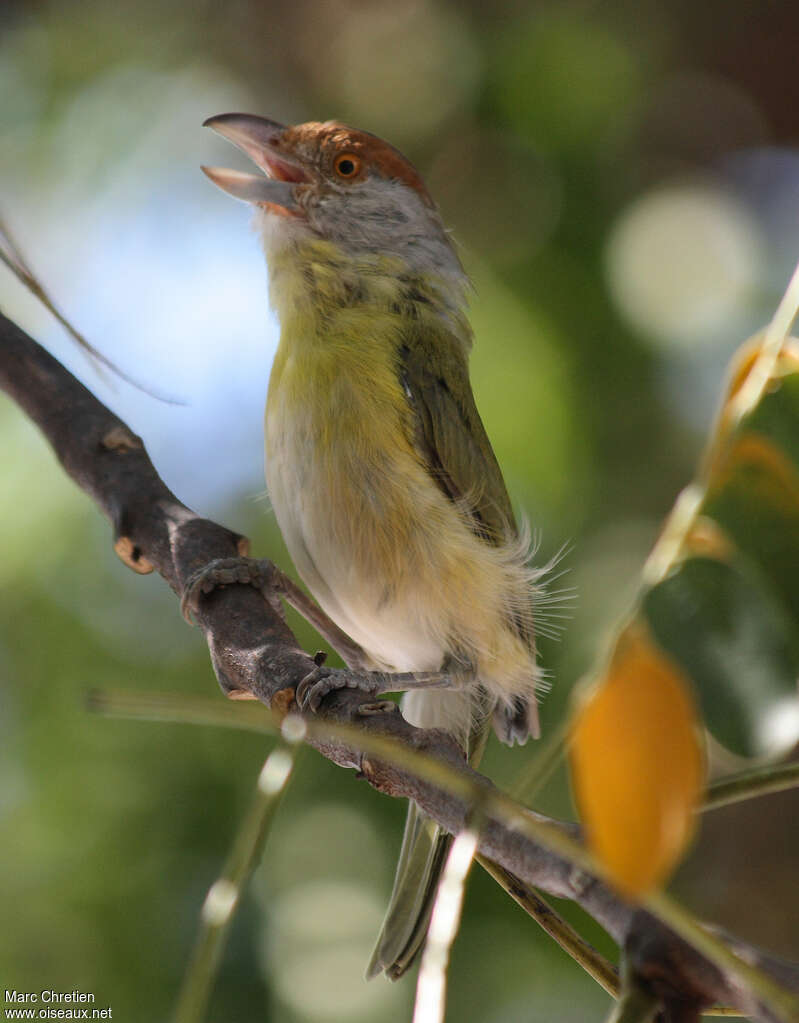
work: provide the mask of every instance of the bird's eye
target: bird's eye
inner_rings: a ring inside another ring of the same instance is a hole
[[[339,177],[350,179],[355,177],[359,172],[361,168],[361,161],[356,155],[349,153],[345,153],[336,157],[334,164],[334,168]]]

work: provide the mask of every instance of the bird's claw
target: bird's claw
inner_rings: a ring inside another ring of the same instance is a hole
[[[320,665],[315,668],[299,682],[295,692],[295,698],[301,710],[306,711],[318,712],[322,701],[330,692],[348,688],[361,690],[368,696],[377,696],[381,688],[378,679],[364,674],[356,675],[339,669],[327,668]]]
[[[201,567],[190,576],[186,583],[181,600],[181,611],[187,622],[192,625],[192,614],[197,612],[200,597],[211,592],[218,587],[235,584],[250,585],[257,589],[267,599],[267,592],[270,584],[269,573],[271,562],[243,557],[218,558]]]

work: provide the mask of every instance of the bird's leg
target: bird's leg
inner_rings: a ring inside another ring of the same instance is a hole
[[[322,701],[330,692],[346,688],[357,689],[370,697],[421,689],[459,689],[475,681],[473,668],[459,659],[447,658],[439,671],[393,673],[367,670],[371,661],[361,647],[341,630],[310,597],[269,559],[254,559],[243,556],[214,560],[197,570],[187,581],[181,601],[181,609],[187,621],[191,622],[191,613],[197,609],[200,598],[219,587],[236,584],[251,585],[259,591],[270,606],[284,615],[278,598],[283,598],[309,622],[337,652],[348,666],[349,671],[325,667],[320,661],[315,669],[302,679],[296,690],[296,700],[302,710],[318,711]],[[364,713],[368,707],[389,709],[378,704],[364,704]],[[236,690],[234,698],[249,698],[244,693]]]
[[[259,591],[270,606],[283,616],[283,610],[277,598],[282,597],[309,622],[353,670],[366,670],[370,662],[362,648],[339,628],[310,597],[269,559],[252,559],[245,556],[213,560],[192,575],[187,581],[181,601],[181,609],[186,620],[191,622],[191,613],[197,610],[200,597],[222,586],[236,584],[251,585]]]
[[[323,610],[289,577],[279,569],[272,565],[277,579],[280,593],[287,602],[312,625],[339,655],[347,666],[354,671],[367,670],[371,662],[364,650],[331,620]]]
[[[371,671],[357,674],[319,666],[300,681],[294,697],[302,710],[318,711],[322,701],[329,693],[342,689],[357,689],[372,697],[379,697],[391,693],[436,689],[457,690],[474,683],[476,679],[473,669],[469,666],[447,662],[441,670],[421,672],[389,672]]]

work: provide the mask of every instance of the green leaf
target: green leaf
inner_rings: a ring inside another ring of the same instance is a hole
[[[774,751],[775,742],[770,725],[775,708],[795,695],[799,661],[796,627],[769,578],[742,562],[727,563],[697,556],[680,563],[674,572],[644,595],[642,610],[659,645],[671,655],[693,681],[707,727],[721,743],[742,756],[758,756]]]
[[[680,515],[680,500],[665,527],[660,557],[640,598],[640,610],[659,646],[679,664],[693,684],[709,730],[718,741],[736,754],[748,757],[777,756],[789,750],[799,736],[799,698],[796,681],[799,676],[799,344],[787,338],[778,350],[771,350],[769,341],[759,338],[745,345],[732,364],[726,397],[702,469]]]

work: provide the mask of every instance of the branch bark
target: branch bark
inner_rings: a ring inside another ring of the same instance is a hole
[[[67,473],[92,497],[111,522],[117,554],[136,572],[158,571],[179,597],[192,574],[210,561],[246,552],[246,539],[192,512],[169,490],[157,474],[139,438],[50,355],[4,315],[0,314],[0,385],[41,429]],[[724,973],[654,917],[624,902],[605,883],[574,868],[570,862],[499,822],[489,820],[481,834],[479,852],[527,883],[580,904],[628,952],[636,972],[644,978],[665,1005],[683,1003],[701,1009],[717,1002],[731,1005],[754,1019],[773,1023],[780,1019],[733,976]],[[203,597],[196,618],[208,644],[214,670],[224,691],[245,690],[276,711],[285,713],[293,703],[294,688],[315,666],[311,657],[301,650],[281,614],[248,585],[233,584]],[[324,756],[341,766],[358,770],[374,788],[389,796],[413,799],[452,834],[462,829],[470,806],[404,768],[364,756],[354,747],[320,739],[311,742]],[[467,766],[456,744],[443,731],[418,729],[407,723],[398,711],[359,716],[364,694],[342,689],[326,697],[321,714],[334,720],[355,724],[373,734],[386,735],[441,759],[487,789],[492,783]],[[799,992],[799,965],[786,963],[730,938],[730,947],[792,991]],[[575,826],[547,819],[549,824],[575,834]]]

